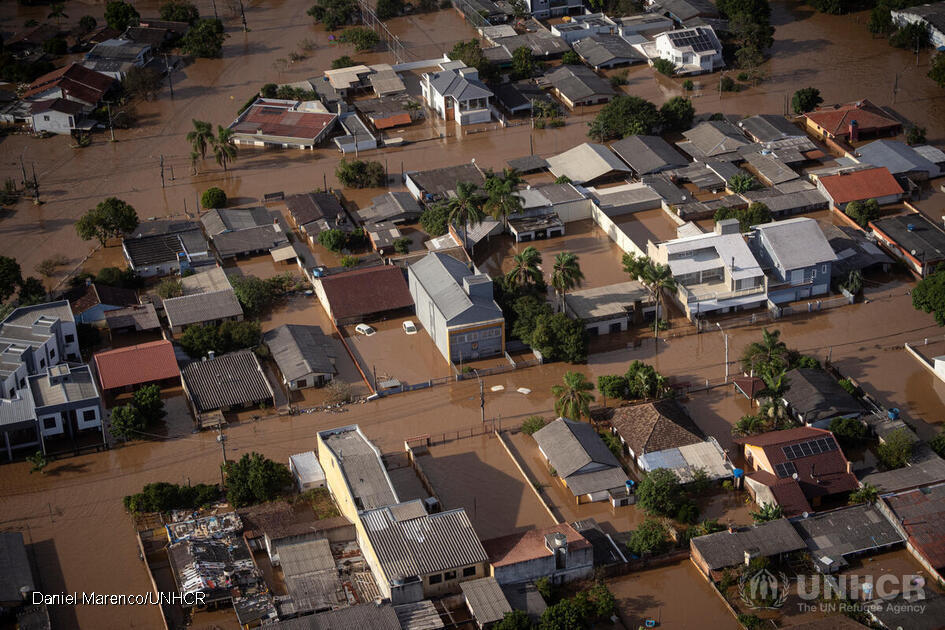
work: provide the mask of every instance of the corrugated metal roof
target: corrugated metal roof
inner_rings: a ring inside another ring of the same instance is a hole
[[[0,601],[17,602],[22,598],[21,588],[25,587],[32,591],[35,586],[22,532],[0,532],[0,566],[4,568],[0,573]]]
[[[497,622],[503,619],[505,614],[512,611],[511,607],[494,576],[465,582],[460,585],[469,607],[475,618],[481,627],[489,623]]]
[[[484,278],[488,280],[488,276],[471,272],[465,264],[455,258],[441,253],[432,252],[409,266],[411,278],[415,278],[445,318],[448,326],[496,320],[503,317],[502,311],[491,297],[491,289],[488,297],[477,295],[475,290],[471,296],[463,289],[463,280],[467,277]]]
[[[24,389],[17,392],[16,397],[9,399],[0,397],[0,426],[16,424],[35,421],[36,417],[35,408],[30,392]]]
[[[445,627],[445,626],[433,602],[429,600],[423,600],[418,602],[399,605],[394,607],[395,612],[403,630],[438,630]]]
[[[335,353],[328,337],[316,326],[288,324],[280,326],[265,333],[263,338],[284,377],[289,380],[295,380],[314,373],[325,374],[336,374]]]
[[[203,361],[196,361],[186,366],[182,371],[189,395],[199,413],[218,410],[236,405],[257,403],[265,401],[272,403],[273,392],[262,371],[259,361],[251,350],[242,350]]]
[[[689,163],[686,158],[660,136],[629,136],[612,144],[611,149],[622,159],[639,175],[654,173],[671,168],[684,166]]]
[[[709,568],[715,570],[744,563],[744,552],[749,549],[757,549],[760,556],[767,557],[779,554],[806,549],[807,547],[788,520],[781,519],[760,524],[732,533],[725,531],[694,538],[690,542],[699,551]]]
[[[566,176],[573,182],[580,183],[589,182],[613,173],[630,173],[630,169],[605,145],[588,143],[584,143],[557,155],[548,158],[549,169],[555,177]]]
[[[321,439],[339,462],[350,490],[356,501],[360,502],[359,509],[370,510],[397,503],[399,500],[381,461],[379,451],[372,445],[356,426],[320,432]]]
[[[59,364],[48,369],[53,375],[48,373],[35,375],[28,378],[27,382],[32,393],[34,404],[37,409],[49,406],[81,401],[98,400],[99,394],[90,370],[87,365],[73,365]]]
[[[205,322],[241,316],[244,312],[232,288],[210,292],[165,299],[163,303],[168,320],[171,327],[185,326]]]
[[[755,230],[764,235],[764,241],[767,245],[766,249],[785,271],[800,269],[834,261],[837,257],[815,219],[803,217],[781,221],[777,221],[755,226]]]

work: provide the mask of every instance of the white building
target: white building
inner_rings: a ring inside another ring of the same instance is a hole
[[[618,34],[618,25],[614,20],[602,13],[589,14],[572,16],[569,21],[553,25],[550,29],[552,34],[560,37],[570,44],[596,34],[611,35]]]
[[[463,125],[488,122],[491,118],[490,101],[494,95],[479,79],[478,72],[475,68],[468,68],[461,61],[440,63],[441,71],[421,74],[421,89],[424,101],[441,118],[448,120],[455,120],[458,124]]]
[[[42,101],[31,104],[31,122],[34,133],[69,134],[73,131],[80,128],[91,128],[91,124],[83,126],[81,122],[83,106],[78,102],[57,98],[59,99]]]
[[[724,61],[722,55],[722,45],[711,26],[697,26],[692,28],[664,32],[656,37],[655,42],[656,53],[658,57],[672,62],[676,67],[677,74],[695,74],[708,73],[724,67]]]
[[[932,45],[939,50],[945,50],[945,2],[938,2],[896,10],[891,10],[892,22],[898,26],[904,26],[911,23],[923,23],[928,26]]]
[[[541,19],[550,17],[574,14],[582,14],[584,9],[582,0],[525,0],[527,6],[530,13],[535,17]]]
[[[300,493],[314,488],[326,486],[326,476],[313,450],[293,455],[289,457],[289,469]]]

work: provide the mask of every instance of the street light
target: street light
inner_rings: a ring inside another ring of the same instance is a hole
[[[723,336],[725,345],[725,383],[729,382],[728,381],[729,369],[729,351],[728,340],[729,336],[723,330],[719,322],[716,322],[716,324]]]

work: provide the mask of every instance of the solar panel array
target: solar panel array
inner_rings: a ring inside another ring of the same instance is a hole
[[[776,473],[779,478],[785,478],[790,477],[797,472],[795,465],[791,462],[785,462],[787,463],[776,464],[775,469]]]
[[[668,37],[675,47],[680,48],[691,47],[694,52],[704,52],[714,50],[715,46],[708,36],[699,30],[685,30],[677,33],[669,32]]]
[[[783,447],[783,451],[788,460],[792,460],[831,451],[837,450],[837,446],[833,438],[823,438],[803,443]]]

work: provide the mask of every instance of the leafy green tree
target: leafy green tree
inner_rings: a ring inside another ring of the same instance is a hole
[[[369,28],[357,26],[357,27],[348,28],[340,37],[340,41],[351,44],[355,46],[355,50],[360,52],[372,50],[380,41],[379,35],[373,30]]]
[[[218,125],[218,132],[216,137],[213,141],[212,147],[215,161],[223,167],[224,172],[226,172],[228,162],[236,160],[238,152],[236,144],[233,138],[233,130]]]
[[[683,97],[677,96],[668,100],[660,109],[660,118],[663,124],[664,129],[668,131],[680,131],[687,130],[691,127],[695,112],[694,108],[690,99]]]
[[[144,419],[133,405],[125,405],[114,408],[112,411],[110,423],[110,432],[112,436],[125,441],[135,438],[146,428],[146,423]]]
[[[780,331],[764,328],[762,332],[762,339],[751,343],[744,349],[741,360],[742,367],[745,372],[752,372],[756,374],[766,371],[784,371],[789,365],[790,352],[785,342],[780,340]]]
[[[291,483],[291,475],[286,465],[267,459],[258,453],[254,452],[243,455],[239,460],[227,462],[224,466],[227,490],[227,500],[233,507],[237,508],[273,500]]]
[[[654,104],[639,97],[628,95],[619,95],[604,106],[593,121],[589,123],[589,136],[601,142],[612,139],[625,137],[631,135],[646,135],[652,133],[660,121],[660,115]]]
[[[186,0],[171,0],[161,5],[159,13],[161,20],[170,21],[185,22],[192,25],[196,23],[199,18],[199,12],[196,6]]]
[[[114,197],[109,197],[90,210],[75,223],[78,236],[84,240],[98,239],[104,248],[108,239],[133,231],[138,225],[139,221],[135,209],[124,201]]]
[[[675,74],[676,68],[675,64],[671,60],[660,58],[653,59],[653,67],[660,73],[666,76],[672,76]]]
[[[862,503],[873,504],[878,500],[879,494],[878,488],[868,483],[863,483],[865,484],[851,493],[849,497],[849,504],[854,505]]]
[[[377,0],[375,8],[375,12],[379,19],[386,20],[401,15],[404,9],[404,4],[403,0]]]
[[[19,286],[23,285],[23,278],[21,268],[18,262],[13,258],[5,256],[0,256],[0,302],[4,302],[14,294]]]
[[[941,53],[935,55],[930,65],[930,69],[927,75],[930,78],[940,87],[945,87],[945,54]]]
[[[562,55],[561,60],[562,65],[582,65],[581,59],[577,52],[573,50],[569,50]]]
[[[97,26],[97,20],[93,16],[89,15],[85,15],[80,18],[79,23],[80,30],[84,33],[88,33],[94,30]]]
[[[181,280],[174,278],[165,278],[157,287],[156,291],[159,296],[164,299],[182,296],[183,294],[183,286]]]
[[[927,313],[934,313],[936,322],[941,326],[945,326],[945,270],[941,270],[919,281],[912,291],[912,299],[913,307],[917,310],[922,310]],[[0,280],[0,288],[4,283]]]
[[[140,493],[125,496],[123,502],[125,509],[134,514],[157,512],[167,512],[185,509],[190,510],[211,505],[220,497],[220,490],[217,485],[199,484],[186,486],[164,482],[157,482],[145,485]]]
[[[49,462],[42,450],[37,450],[35,453],[27,457],[26,461],[31,465],[29,473],[39,472],[45,475],[45,469]]]
[[[65,39],[61,37],[53,37],[43,42],[43,51],[51,55],[60,56],[66,54],[68,51],[68,45]]]
[[[841,443],[849,445],[854,445],[867,437],[868,430],[865,424],[856,418],[835,418],[830,422],[829,429]]]
[[[150,100],[159,92],[163,84],[163,78],[160,72],[150,67],[144,67],[132,66],[126,73],[122,81],[122,85],[126,93],[132,96]]]
[[[456,187],[456,195],[445,202],[449,224],[460,225],[463,233],[464,247],[469,249],[468,232],[473,227],[481,223],[484,217],[484,209],[485,199],[480,193],[475,183],[459,182]]]
[[[427,206],[420,216],[419,223],[424,232],[432,237],[441,236],[447,232],[449,212],[445,203],[436,203]]]
[[[551,355],[554,360],[560,360],[575,364],[586,362],[588,350],[588,338],[586,329],[582,320],[578,319],[573,319],[562,313],[557,313],[550,316],[546,316],[547,324],[550,330],[553,349]]]
[[[757,183],[754,177],[747,173],[738,173],[731,176],[727,183],[727,188],[736,194],[750,191],[757,187]]]
[[[870,33],[882,35],[887,35],[893,31],[894,27],[889,6],[884,2],[879,2],[872,8],[868,24],[868,29]]]
[[[541,253],[534,246],[530,245],[513,256],[513,266],[505,276],[507,283],[512,286],[536,285],[542,278],[542,273],[540,267],[542,260]]]
[[[844,209],[844,213],[852,219],[859,225],[864,228],[868,227],[869,223],[879,218],[880,214],[880,208],[876,199],[870,199],[865,201],[850,201]]]
[[[907,428],[901,428],[893,431],[886,435],[876,450],[877,457],[884,468],[888,470],[903,468],[910,462],[915,445],[913,434]]]
[[[210,187],[201,195],[201,205],[206,209],[216,209],[225,207],[227,202],[227,197],[224,191],[217,187]]]
[[[928,25],[923,22],[911,22],[899,28],[890,36],[889,41],[892,46],[909,50],[915,50],[927,48],[931,46],[931,35]]]
[[[315,21],[324,25],[330,32],[344,25],[352,23],[356,20],[359,10],[356,0],[316,0],[316,2],[307,12]]]
[[[567,371],[563,378],[563,385],[552,385],[552,393],[555,398],[555,413],[563,417],[578,421],[582,418],[590,418],[590,403],[595,399],[592,393],[594,386],[581,372]]]
[[[218,328],[218,333],[222,343],[224,352],[228,352],[248,348],[256,348],[261,342],[261,330],[259,324],[254,321],[225,321],[220,324]]]
[[[457,42],[451,50],[448,56],[453,60],[460,60],[469,67],[473,67],[477,69],[481,80],[485,82],[491,82],[498,78],[498,69],[484,55],[480,43],[476,38],[470,40]]]
[[[384,186],[386,182],[386,174],[382,163],[375,161],[351,160],[342,157],[335,171],[336,177],[343,186],[359,189]]]
[[[123,32],[130,26],[136,26],[140,18],[139,14],[132,5],[122,1],[118,0],[108,2],[105,8],[104,17],[107,24],[112,29]]]
[[[714,216],[715,222],[733,218],[739,220],[739,228],[742,233],[747,232],[751,230],[752,226],[767,223],[773,220],[770,210],[767,205],[761,202],[753,202],[746,208],[742,208],[722,207],[717,210]]]
[[[600,375],[598,378],[597,387],[603,397],[614,399],[626,399],[629,394],[629,385],[626,377],[619,375]]]
[[[249,314],[256,315],[265,311],[272,303],[275,297],[271,285],[264,280],[254,276],[235,276],[230,276],[230,282],[242,308]]]
[[[684,495],[677,476],[671,469],[657,468],[644,476],[637,488],[637,504],[649,514],[674,517],[684,501]]]
[[[587,624],[581,613],[571,600],[565,599],[549,607],[542,614],[538,626],[538,630],[580,630],[587,627]]]
[[[921,145],[927,143],[926,134],[926,128],[912,125],[908,129],[906,135],[906,140],[909,145]]]
[[[344,55],[335,59],[331,62],[331,69],[338,69],[355,66],[357,62],[347,55]]]
[[[792,109],[795,114],[803,114],[812,111],[822,104],[823,100],[818,89],[811,87],[798,89],[792,96]]]
[[[25,279],[19,290],[19,299],[20,305],[30,305],[43,303],[47,301],[47,295],[44,284],[38,279],[32,276]]]
[[[503,619],[493,626],[494,630],[531,630],[533,626],[531,621],[526,612],[522,610],[513,610],[505,613]]]
[[[104,267],[94,279],[96,283],[110,286],[134,289],[140,288],[143,284],[142,280],[132,268]]]
[[[749,514],[756,524],[777,520],[783,518],[783,511],[781,507],[770,503],[762,503],[757,511],[751,511]]]
[[[552,271],[551,280],[551,285],[554,289],[557,296],[559,297],[561,309],[564,310],[564,299],[567,292],[582,285],[584,279],[584,275],[580,268],[578,258],[576,254],[569,252],[561,252],[556,255]]]
[[[409,237],[401,237],[394,240],[393,245],[394,251],[399,254],[407,254],[409,251],[411,240]]]
[[[197,359],[208,355],[211,351],[218,352],[222,352],[222,346],[217,326],[211,325],[193,325],[186,328],[183,332],[180,338],[180,344],[187,354],[192,358]]]
[[[537,69],[537,65],[533,57],[531,49],[526,46],[520,46],[513,51],[512,58],[512,70],[516,78],[521,79],[528,79],[535,75]]]
[[[546,602],[554,600],[554,585],[546,575],[535,579],[535,587],[538,592]]]
[[[218,19],[203,18],[195,23],[180,41],[179,48],[187,55],[200,58],[218,58],[222,56],[222,47],[225,40],[228,36],[225,34],[222,22]]]
[[[159,386],[155,384],[150,384],[137,389],[134,394],[132,404],[140,416],[145,426],[151,426],[165,417],[164,403],[161,397],[161,390]]]

